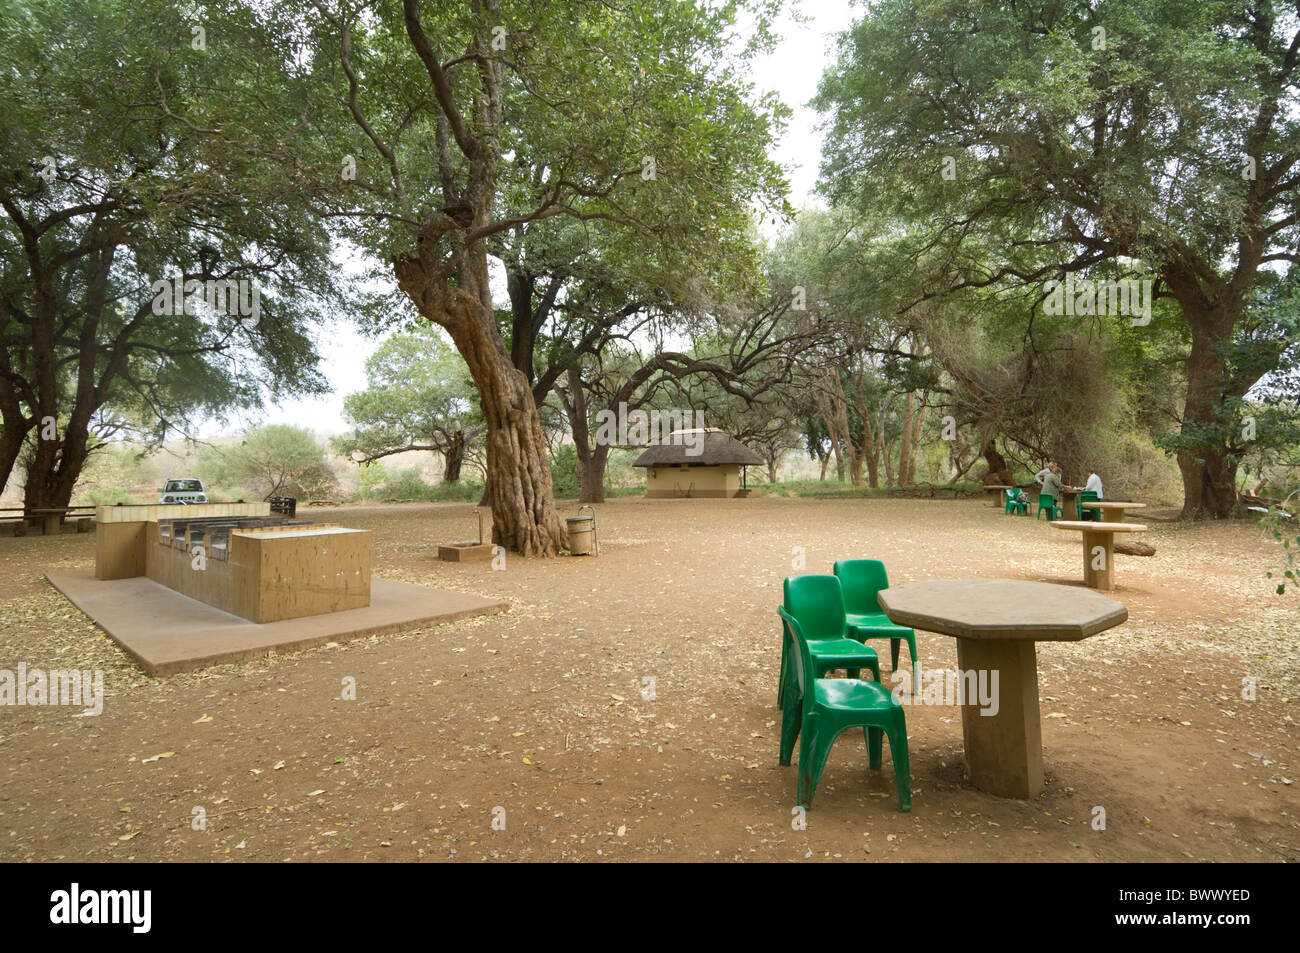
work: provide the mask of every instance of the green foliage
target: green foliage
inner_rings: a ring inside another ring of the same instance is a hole
[[[419,468],[412,467],[383,475],[382,481],[371,484],[364,483],[357,495],[358,499],[383,501],[392,500],[419,502],[476,502],[482,498],[483,485],[464,482],[453,484],[425,482]],[[363,475],[367,470],[378,469],[382,473],[382,465],[373,464],[362,469]]]
[[[89,490],[81,494],[81,499],[85,504],[100,505],[135,504],[155,502],[154,498],[142,499],[124,488],[106,488]]]
[[[302,499],[326,498],[338,485],[323,448],[310,430],[292,425],[265,425],[248,430],[239,443],[220,447],[207,447],[199,456],[199,469],[205,484],[215,490],[222,487],[229,493],[231,487],[248,487],[262,500],[274,496],[292,496]]]
[[[1275,590],[1278,595],[1284,594],[1289,583],[1293,589],[1300,585],[1300,523],[1295,512],[1296,508],[1292,501],[1300,495],[1300,491],[1291,494],[1281,506],[1271,506],[1267,515],[1260,520],[1260,524],[1271,537],[1282,545],[1285,555],[1285,566],[1277,572],[1278,583]],[[1274,579],[1276,574],[1272,571],[1267,571],[1267,578]]]
[[[355,430],[332,440],[334,451],[357,461],[372,461],[388,455],[414,450],[427,450],[445,454],[458,437],[468,445],[485,431],[474,385],[464,363],[439,330],[427,324],[413,332],[393,334],[366,361],[367,390],[348,395],[344,401],[344,416]]]
[[[554,493],[556,497],[574,497],[579,493],[577,468],[577,448],[571,443],[566,442],[559,445],[550,456],[550,466]]]
[[[387,494],[381,494],[380,490],[389,481],[390,476],[382,463],[376,462],[371,464],[363,465],[359,469],[359,484],[358,497],[365,499],[374,499]]]
[[[470,3],[421,4],[420,19],[440,61],[452,61],[454,107],[461,115],[478,117],[487,77],[503,76],[498,160],[494,162],[494,219],[529,218],[546,208],[547,216],[527,223],[529,268],[544,276],[552,265],[575,262],[656,277],[679,297],[690,289],[696,261],[744,262],[752,207],[778,215],[786,212],[782,172],[766,153],[789,111],[772,98],[756,102],[741,72],[753,51],[733,42],[741,17],[762,36],[773,13],[767,1],[608,6],[541,0],[504,0],[491,13]],[[314,168],[332,167],[333,174],[319,183],[349,215],[338,220],[350,239],[381,261],[415,250],[420,224],[449,201],[443,187],[451,180],[458,200],[470,170],[455,141],[440,151],[436,123],[448,123],[436,102],[429,75],[411,44],[400,3],[382,0],[360,18],[351,3],[293,1],[278,8],[299,19],[311,42],[313,126],[294,141],[299,160]],[[373,133],[373,140],[350,113],[348,79],[341,67],[341,24],[349,23],[350,60],[358,76],[355,107]],[[390,324],[398,311],[377,304],[366,313],[379,324]],[[341,155],[356,156],[356,180],[338,176]],[[492,239],[492,254],[500,253],[505,229]],[[505,32],[494,45],[495,27]]]
[[[305,79],[280,46],[300,25],[269,7],[256,14],[240,0],[215,0],[198,10],[166,0],[61,0],[51,3],[7,2],[0,9],[0,47],[4,52],[6,97],[0,123],[0,352],[4,354],[0,401],[6,429],[23,432],[48,415],[67,422],[56,441],[36,450],[28,466],[27,496],[56,500],[71,488],[98,436],[127,436],[156,443],[237,409],[261,406],[266,397],[325,392],[311,331],[341,298],[329,233],[303,196],[315,187],[288,147],[307,118],[300,92]],[[242,283],[250,306],[259,287],[257,314],[196,303],[192,286],[186,302],[164,301],[152,284],[173,279]],[[195,49],[191,26],[203,23],[210,49]],[[0,460],[0,487],[8,476],[9,460]]]
[[[1154,429],[1180,428],[1160,442],[1186,466],[1203,468],[1210,494],[1189,482],[1185,510],[1221,514],[1242,447],[1235,437],[1243,402],[1255,387],[1276,391],[1276,374],[1294,366],[1297,343],[1293,281],[1300,221],[1294,213],[1300,182],[1294,177],[1300,122],[1294,103],[1300,25],[1290,4],[1268,1],[1248,6],[1180,0],[1041,0],[1012,4],[989,0],[879,0],[843,39],[839,63],[825,75],[816,104],[832,117],[822,175],[826,193],[882,240],[864,244],[859,297],[910,322],[931,323],[937,302],[968,290],[931,344],[949,344],[945,370],[960,379],[964,343],[982,336],[1016,346],[984,349],[1004,362],[1003,378],[1055,345],[1045,337],[1093,336],[1100,325],[1113,348],[1101,361],[1122,399],[1109,401],[1094,429],[1104,436],[1124,401]],[[1150,278],[1157,298],[1151,324],[1133,327],[1129,315],[1064,320],[1044,314],[1045,282],[1067,274],[1093,279]],[[998,432],[1004,400],[984,387],[984,374],[962,383],[967,421],[979,423],[978,441]],[[1039,456],[1097,452],[1068,442],[1038,446]],[[1056,361],[1054,372],[1021,382],[1059,380],[1074,365]],[[1057,401],[1064,420],[1090,409],[1086,398],[1073,408]],[[1017,435],[1032,450],[1033,431]],[[1045,405],[1022,398],[1036,412]]]

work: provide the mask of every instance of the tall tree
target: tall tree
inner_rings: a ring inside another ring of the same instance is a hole
[[[334,450],[364,465],[390,455],[411,451],[432,451],[444,457],[443,482],[458,483],[466,453],[485,431],[466,365],[435,329],[427,325],[414,333],[392,334],[366,361],[367,388],[344,398],[343,416],[354,426],[353,432],[333,438]]]
[[[788,321],[790,298],[778,296],[751,314],[717,314],[715,327],[685,350],[665,348],[662,336],[656,337],[654,349],[646,355],[629,346],[609,347],[587,362],[570,364],[564,385],[556,388],[570,425],[576,449],[582,502],[603,502],[603,479],[608,456],[615,443],[609,437],[610,426],[599,426],[598,415],[606,422],[650,407],[663,413],[679,412],[683,427],[695,426],[702,417],[707,428],[726,424],[714,420],[728,404],[748,409],[750,420],[764,420],[756,432],[765,431],[771,420],[770,409],[789,380],[793,356],[804,341]]]
[[[1286,347],[1264,349],[1265,360],[1235,365],[1231,355],[1252,318],[1260,276],[1300,263],[1300,110],[1296,109],[1300,59],[1300,20],[1293,2],[1201,3],[1194,0],[1034,0],[1014,3],[1003,0],[882,0],[845,36],[840,61],[825,77],[817,104],[833,114],[823,177],[836,200],[917,225],[899,275],[920,275],[922,299],[964,288],[1028,284],[1045,296],[1044,282],[1109,264],[1122,272],[1152,277],[1154,294],[1175,300],[1189,334],[1185,397],[1174,448],[1183,480],[1185,517],[1221,516],[1234,509],[1236,457],[1229,446],[1241,397],[1279,361]]]
[[[157,439],[204,416],[258,404],[268,389],[280,394],[324,390],[308,330],[333,290],[327,236],[299,202],[288,201],[295,175],[285,124],[294,120],[298,79],[263,62],[265,18],[255,19],[236,5],[224,11],[219,28],[163,0],[63,0],[51,4],[5,6],[0,32],[8,75],[0,160],[0,488],[24,442],[30,440],[25,493],[28,505],[66,505],[99,431],[132,422]]]
[[[707,249],[716,229],[747,220],[751,200],[773,201],[783,186],[765,151],[772,132],[770,108],[754,104],[735,67],[753,50],[737,50],[731,32],[742,3],[607,4],[481,0],[437,5],[381,0],[365,8],[342,0],[316,3],[310,21],[320,48],[332,49],[342,70],[337,89],[377,168],[358,175],[346,199],[326,211],[358,222],[353,238],[391,260],[398,287],[421,316],[447,330],[475,380],[487,426],[487,492],[494,514],[493,541],[523,554],[552,555],[565,546],[564,528],[553,503],[543,435],[531,382],[502,338],[489,287],[488,255],[494,237],[556,216],[618,224],[649,240],[669,230],[684,254]],[[770,13],[765,2],[754,11],[762,40]]]
[[[222,446],[209,445],[200,455],[199,467],[210,490],[224,486],[263,493],[263,499],[282,495],[305,496],[315,498],[326,495],[336,487],[337,480],[326,456],[323,445],[309,429],[285,424],[261,425],[248,430],[238,443]]]

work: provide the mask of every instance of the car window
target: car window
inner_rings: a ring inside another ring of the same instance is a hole
[[[202,492],[202,485],[200,480],[174,480],[167,482],[165,492]]]

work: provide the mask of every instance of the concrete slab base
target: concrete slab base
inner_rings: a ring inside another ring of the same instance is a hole
[[[494,546],[492,543],[457,543],[438,547],[438,559],[445,561],[458,562],[488,560],[492,559]]]
[[[100,627],[151,676],[162,676],[261,657],[276,651],[291,651],[431,623],[442,623],[506,610],[508,602],[371,577],[371,606],[265,624],[254,623],[183,595],[144,577],[98,581],[91,570],[47,573],[47,580]]]

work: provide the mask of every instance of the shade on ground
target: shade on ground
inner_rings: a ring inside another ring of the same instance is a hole
[[[163,676],[267,655],[273,651],[290,651],[392,631],[411,626],[446,622],[504,611],[508,602],[371,577],[371,604],[367,607],[264,624],[254,623],[183,595],[142,576],[118,580],[97,580],[91,570],[48,573],[46,579],[102,629],[151,676]]]

